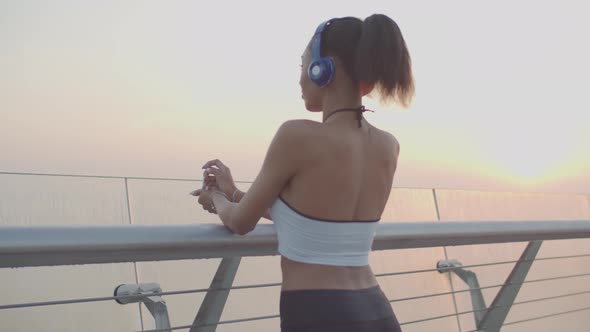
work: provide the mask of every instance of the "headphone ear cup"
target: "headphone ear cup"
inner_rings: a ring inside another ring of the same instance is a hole
[[[323,87],[327,85],[332,81],[334,74],[335,70],[335,66],[332,58],[327,57],[324,57],[312,62],[309,67],[308,72],[309,77],[314,83],[320,87]]]

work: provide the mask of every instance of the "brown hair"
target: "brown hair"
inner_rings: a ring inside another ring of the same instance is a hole
[[[375,86],[379,91],[382,101],[386,102],[392,100],[398,102],[405,107],[409,104],[414,94],[414,83],[412,75],[410,56],[405,41],[397,24],[388,16],[381,14],[375,14],[368,17],[363,21],[354,17],[346,17],[334,20],[328,28],[323,32],[320,52],[322,56],[334,56],[339,58],[343,64],[344,68],[356,83],[364,82]]]

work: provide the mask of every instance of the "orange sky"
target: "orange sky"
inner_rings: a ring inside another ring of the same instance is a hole
[[[200,166],[208,159],[221,158],[232,168],[235,179],[253,180],[272,136],[282,121],[295,118],[321,119],[304,111],[298,84],[300,54],[318,23],[330,17],[351,15],[363,18],[374,12],[386,13],[400,23],[414,62],[417,91],[415,102],[408,110],[383,106],[369,99],[365,104],[377,112],[366,115],[370,122],[397,135],[403,149],[394,186],[590,193],[590,103],[584,96],[590,74],[590,53],[581,31],[590,31],[583,5],[569,1],[545,3],[539,1],[478,3],[457,1],[442,4],[388,1],[338,2],[297,2],[281,3],[254,1],[234,4],[231,12],[224,9],[228,4],[172,2],[161,3],[108,1],[83,5],[71,0],[57,3],[0,2],[0,106],[0,171],[198,178]],[[270,16],[255,8],[262,6],[274,14]]]

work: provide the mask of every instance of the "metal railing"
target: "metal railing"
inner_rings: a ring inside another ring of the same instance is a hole
[[[18,267],[150,261],[277,255],[277,239],[273,224],[258,225],[255,230],[245,236],[234,235],[223,226],[216,224],[206,225],[127,225],[103,226],[0,226],[0,267]],[[383,250],[451,246],[561,239],[590,238],[590,220],[558,221],[479,221],[475,222],[455,221],[382,223],[378,226],[372,250]]]
[[[123,225],[119,226],[42,226],[25,227],[0,226],[0,267],[14,267],[83,264],[210,258],[224,258],[277,255],[277,240],[273,225],[260,225],[251,233],[245,236],[236,236],[220,225],[160,226]],[[540,240],[590,238],[590,220],[572,221],[538,221],[504,222],[485,221],[471,222],[401,222],[380,224],[374,241],[373,250],[384,250],[527,241],[540,245]],[[0,309],[19,308],[37,306],[98,301],[120,300],[145,296],[129,295],[2,305]],[[469,267],[473,268],[491,265],[532,263],[533,259],[524,258],[514,261],[497,262],[463,266],[440,266],[434,269],[378,274],[377,278],[412,273],[439,272],[449,272]],[[149,297],[204,292],[212,294],[220,291],[259,287],[279,287],[280,283],[223,287],[165,292],[150,292]],[[148,331],[167,331],[191,328],[204,328],[218,325],[274,318],[279,315],[268,315],[241,319],[198,323]],[[396,302],[503,287],[506,283],[489,286],[390,300]],[[448,317],[480,312],[491,313],[501,306],[491,306],[482,308],[402,323],[406,325]],[[510,282],[511,286],[557,279],[589,277],[590,273],[560,276],[545,279]],[[556,298],[588,294],[590,289],[578,292],[508,304],[513,305]],[[590,257],[590,253],[565,256],[540,258],[546,260]],[[481,328],[476,331],[487,331]]]
[[[258,225],[254,231],[245,236],[232,235],[225,227],[218,225],[161,225],[151,226],[130,224],[117,226],[0,226],[0,268],[152,261],[189,259],[222,258],[216,277],[209,288],[168,291],[162,291],[157,284],[148,289],[142,284],[137,285],[137,292],[133,294],[0,305],[0,310],[9,309],[103,301],[143,301],[146,306],[159,305],[158,317],[162,315],[162,303],[156,297],[193,293],[207,293],[206,297],[193,323],[174,327],[156,325],[156,329],[143,331],[168,331],[186,329],[193,331],[214,331],[217,325],[278,318],[278,314],[227,320],[219,320],[228,293],[232,290],[271,287],[279,287],[281,283],[273,283],[232,286],[233,280],[241,257],[277,255],[277,240],[273,225]],[[438,261],[437,268],[376,274],[377,278],[420,273],[455,273],[469,285],[468,289],[391,299],[392,303],[467,293],[471,294],[473,310],[456,311],[449,314],[402,322],[402,326],[469,314],[474,316],[476,329],[467,332],[484,331],[498,331],[503,326],[588,310],[590,306],[515,321],[505,322],[506,314],[512,306],[561,298],[580,296],[590,293],[590,289],[516,302],[514,298],[522,284],[574,278],[589,278],[590,273],[563,275],[531,280],[524,280],[532,262],[539,260],[584,259],[590,257],[590,253],[572,255],[535,258],[542,240],[590,238],[590,220],[500,221],[439,221],[434,222],[400,222],[379,224],[372,250],[386,250],[516,242],[528,241],[529,245],[519,260],[475,264],[463,266],[457,261]],[[480,287],[474,273],[465,269],[502,264],[514,264],[513,274],[503,283]],[[487,306],[482,301],[481,290],[500,288],[493,304]],[[122,178],[127,189],[127,179],[194,181],[187,179],[132,178],[95,176],[99,178]],[[126,188],[127,205],[129,209],[129,196]],[[147,297],[156,303],[145,303]]]

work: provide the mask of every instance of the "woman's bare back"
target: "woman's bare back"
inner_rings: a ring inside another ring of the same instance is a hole
[[[313,218],[329,220],[349,221],[378,220],[384,209],[390,193],[399,153],[399,145],[393,135],[375,128],[364,120],[361,128],[351,128],[351,123],[321,123],[310,121],[302,121],[301,126],[307,137],[305,146],[301,147],[302,151],[292,152],[304,157],[304,168],[291,180],[281,193],[281,197],[294,209]],[[371,287],[377,283],[369,266],[353,267],[331,266],[296,262],[283,257],[281,263],[283,274],[283,289],[357,289]]]

